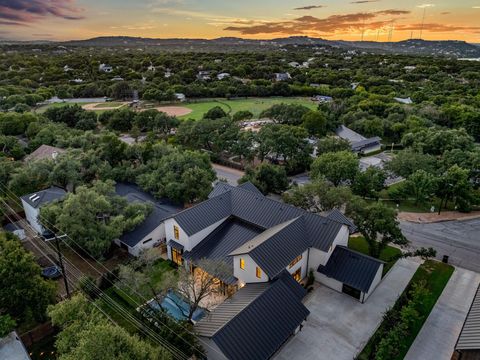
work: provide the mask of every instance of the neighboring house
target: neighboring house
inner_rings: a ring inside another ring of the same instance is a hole
[[[112,78],[111,81],[121,81],[125,80],[123,78],[119,76],[116,76]]]
[[[170,78],[173,74],[171,70],[170,69],[166,69],[164,73],[164,77],[166,78]]]
[[[115,240],[116,244],[126,249],[132,256],[138,256],[142,251],[153,247],[165,242],[165,219],[175,214],[182,209],[179,207],[156,199],[151,195],[143,191],[136,184],[122,183],[116,183],[115,188],[116,194],[125,198],[130,203],[134,202],[147,203],[152,206],[152,210],[141,224],[138,225],[131,231],[124,233],[119,239]]]
[[[6,336],[0,339],[0,359],[5,360],[29,360],[31,359],[23,343],[16,332],[14,331]]]
[[[71,68],[67,65],[66,64],[63,68],[64,72],[68,72],[74,70]]]
[[[25,231],[21,226],[20,222],[15,222],[13,223],[9,223],[3,227],[4,230],[11,233],[15,235],[21,240],[25,239],[26,235],[25,236]]]
[[[315,101],[321,103],[328,103],[333,101],[333,98],[329,96],[317,95],[312,97],[312,101]]]
[[[480,360],[480,285],[476,293],[460,334],[456,344],[452,359],[457,360]]]
[[[297,62],[293,61],[293,62],[288,63],[289,66],[295,68],[299,67],[301,65]]]
[[[66,191],[60,188],[52,186],[52,187],[30,194],[22,196],[21,197],[22,204],[25,212],[25,216],[28,223],[40,234],[44,234],[45,230],[43,226],[39,223],[38,217],[40,212],[40,208],[45,205],[51,203],[55,201],[60,201],[67,195]]]
[[[394,100],[400,103],[405,104],[413,104],[413,102],[411,98],[410,97],[406,98],[404,98],[394,97]]]
[[[348,141],[351,146],[351,150],[356,153],[364,154],[368,154],[376,151],[381,150],[381,138],[378,137],[366,138],[345,126],[341,124],[335,131],[337,136]]]
[[[320,216],[266,197],[252,184],[248,182],[236,187],[223,183],[218,183],[207,200],[175,215],[165,221],[168,256],[175,264],[195,267],[198,261],[205,258],[225,262],[230,268],[230,272],[219,280],[225,292],[230,294],[247,284],[273,281],[285,269],[298,281],[303,280],[312,269],[317,280],[324,283],[331,284],[322,273],[316,271],[320,265],[327,266],[330,258],[338,245],[345,245],[345,252],[353,255],[342,264],[342,267],[356,266],[355,253],[347,248],[351,222]],[[367,292],[365,288],[358,289],[367,297],[379,282],[375,274],[363,274],[372,285]],[[377,260],[378,268],[383,268],[383,263]],[[332,279],[341,282],[342,278],[336,279],[333,272]],[[334,287],[338,289],[337,282]]]
[[[206,71],[202,70],[203,71],[199,71],[197,75],[197,79],[202,81],[206,81],[211,80],[210,71]]]
[[[176,100],[182,102],[186,101],[186,95],[182,93],[176,93],[174,94],[176,99]]]
[[[113,67],[107,64],[106,64],[103,63],[99,65],[99,71],[107,73],[111,73],[113,71]]]
[[[288,72],[286,73],[275,73],[274,76],[275,81],[279,82],[282,81],[287,81],[291,79],[291,77],[289,73]]]
[[[58,155],[62,154],[66,152],[66,150],[59,148],[47,145],[41,145],[41,146],[31,153],[24,158],[24,162],[28,162],[47,159],[54,160],[58,157]]]
[[[223,80],[230,77],[230,74],[228,73],[220,73],[217,75],[217,79],[219,80]]]

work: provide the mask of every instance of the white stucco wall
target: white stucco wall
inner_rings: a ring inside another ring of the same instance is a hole
[[[300,267],[301,269],[301,279],[305,278],[307,275],[308,270],[307,267],[308,253],[308,249],[303,253],[302,254],[302,259],[291,268],[288,267],[288,265],[286,269],[292,274],[295,273]]]
[[[384,265],[382,264],[377,271],[377,272],[368,292],[369,293],[365,293],[364,300],[366,300],[374,291],[381,281],[382,279],[383,267]]]
[[[25,213],[26,219],[28,222],[38,233],[42,233],[44,229],[43,228],[38,221],[39,209],[33,207],[22,199],[22,202]]]
[[[254,260],[247,254],[242,255],[234,256],[233,262],[234,266],[234,276],[238,278],[240,283],[250,283],[267,282],[269,279],[265,272],[262,269],[261,278],[256,278],[256,267],[258,266]],[[240,269],[240,258],[243,258],[245,263],[244,270]]]
[[[317,271],[316,273],[315,271],[315,277],[317,281],[326,286],[330,288],[339,292],[342,292],[342,289],[343,283],[332,278],[330,278],[322,274]]]
[[[219,221],[192,235],[188,236],[178,223],[173,218],[165,220],[165,230],[167,242],[170,240],[174,240],[184,246],[184,251],[190,251],[197,245],[207,236],[221,224],[226,218],[222,219]],[[179,239],[175,239],[174,232],[174,226],[178,226],[179,230]]]
[[[325,252],[315,248],[310,248],[310,254],[309,259],[308,268],[313,270],[316,277],[318,266],[321,265],[325,265],[327,262],[336,246],[339,245],[348,246],[349,231],[348,227],[344,225],[340,229],[331,246],[327,252]]]
[[[152,248],[154,245],[165,239],[165,224],[161,223],[158,227],[141,239],[138,244],[134,247],[129,248],[130,253],[135,256],[139,256],[142,251]],[[146,241],[151,238],[153,240],[145,243],[144,242]]]

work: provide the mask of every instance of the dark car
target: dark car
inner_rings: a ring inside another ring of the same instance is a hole
[[[61,277],[62,275],[61,269],[57,266],[56,265],[48,267],[42,269],[42,276],[48,279],[56,279]]]

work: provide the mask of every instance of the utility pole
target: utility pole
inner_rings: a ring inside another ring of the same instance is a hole
[[[70,293],[68,281],[63,260],[62,253],[60,247],[60,242],[59,240],[66,237],[67,236],[66,234],[59,236],[58,237],[55,233],[54,239],[56,247],[58,262],[58,264],[61,270],[67,295],[67,298],[70,298]]]
[[[423,9],[423,13],[421,26],[419,39],[421,40],[422,38],[422,34],[424,26],[425,19],[427,6],[426,5]]]

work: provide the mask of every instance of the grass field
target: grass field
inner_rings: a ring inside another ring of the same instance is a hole
[[[308,98],[300,98],[276,97],[274,98],[253,98],[233,100],[217,99],[215,100],[185,103],[178,106],[186,107],[192,110],[192,113],[179,117],[182,119],[193,119],[197,120],[202,118],[202,117],[207,111],[216,106],[220,106],[222,108],[228,113],[232,115],[238,111],[247,110],[253,113],[254,117],[258,117],[261,112],[276,104],[286,103],[287,104],[296,104],[303,105],[311,109],[317,109],[317,104],[313,102]]]
[[[125,104],[123,103],[125,102],[115,102],[111,101],[113,102],[97,103],[99,104],[95,105],[95,108],[116,107],[119,107]]]

